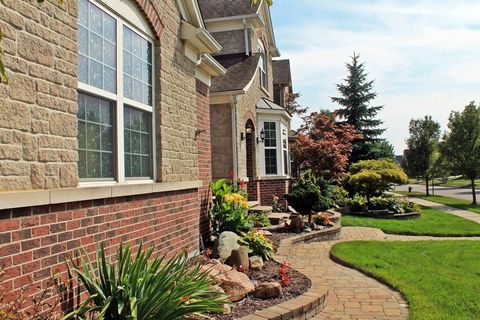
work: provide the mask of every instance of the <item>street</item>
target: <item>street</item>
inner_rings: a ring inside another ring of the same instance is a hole
[[[455,187],[449,187],[435,186],[434,190],[434,194],[449,197],[462,199],[471,201],[472,199],[471,189],[467,188]],[[408,191],[408,186],[412,187],[412,191],[417,192],[425,192],[425,185],[411,184],[405,184],[407,185],[398,186],[394,189],[397,191]],[[480,192],[479,190],[476,191],[477,199],[480,195]],[[430,193],[432,196],[432,189],[430,186]]]

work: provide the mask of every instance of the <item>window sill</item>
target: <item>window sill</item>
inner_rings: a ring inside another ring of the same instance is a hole
[[[202,182],[198,180],[194,181],[171,182],[153,183],[155,182],[146,183],[105,185],[101,186],[80,186],[76,188],[71,188],[35,191],[22,191],[4,192],[0,193],[0,209],[7,209],[54,204],[102,199],[126,196],[184,190],[193,189],[197,189],[202,186]]]
[[[289,175],[266,175],[268,176],[263,176],[257,177],[257,180],[287,180],[291,178]]]

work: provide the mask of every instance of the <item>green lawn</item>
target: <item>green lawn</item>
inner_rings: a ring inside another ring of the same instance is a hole
[[[406,220],[380,219],[345,215],[342,215],[342,226],[356,226],[377,228],[382,230],[386,233],[392,234],[413,235],[448,236],[480,236],[480,224],[440,211],[434,209],[423,207],[421,218]]]
[[[332,254],[336,257],[352,266],[388,283],[403,294],[409,302],[410,310],[410,319],[429,320],[463,320],[480,319],[480,303],[478,287],[480,289],[480,241],[432,241],[398,242],[358,241],[336,244],[332,250]]]
[[[472,205],[470,200],[466,200],[448,197],[436,195],[432,196],[426,196],[425,193],[419,192],[413,192],[409,193],[404,191],[402,192],[396,192],[396,193],[419,198],[430,201],[442,204],[461,209],[466,210],[477,213],[480,213],[480,205]]]

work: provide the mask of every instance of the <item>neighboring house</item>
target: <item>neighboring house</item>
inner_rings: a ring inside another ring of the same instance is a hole
[[[222,49],[220,45],[207,31],[197,2],[188,0],[69,0],[61,4],[52,0],[39,5],[34,1],[0,1],[0,25],[4,38],[1,43],[10,83],[0,85],[0,266],[6,270],[5,289],[14,292],[27,283],[30,276],[38,285],[57,270],[65,272],[65,258],[83,245],[91,252],[99,241],[104,241],[113,249],[122,242],[156,244],[158,253],[172,254],[185,249],[191,254],[199,249],[201,209],[205,215],[211,171],[209,90],[212,76],[222,75],[227,71],[210,55]]]
[[[273,60],[273,86],[274,102],[279,105],[285,108],[289,101],[290,97],[293,93],[292,82],[291,74],[290,61],[286,59],[281,60]]]
[[[212,171],[213,179],[224,178],[247,182],[249,200],[257,200],[264,205],[271,204],[273,195],[281,197],[288,192],[290,177],[290,165],[288,139],[291,117],[282,106],[274,102],[274,84],[273,80],[274,66],[272,59],[280,55],[276,46],[269,8],[264,0],[257,6],[251,6],[249,0],[239,1],[230,1],[226,6],[224,0],[198,0],[205,20],[206,28],[221,45],[223,50],[213,56],[228,71],[225,75],[212,78],[210,109],[212,145]],[[286,83],[279,83],[278,87],[291,85],[291,80]],[[289,71],[286,77],[290,80]]]

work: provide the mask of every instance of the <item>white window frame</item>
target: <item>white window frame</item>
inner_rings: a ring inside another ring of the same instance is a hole
[[[79,185],[84,187],[102,185],[123,184],[152,183],[156,181],[156,141],[155,116],[155,39],[153,34],[150,29],[145,27],[147,25],[141,13],[131,1],[105,0],[101,2],[94,0],[86,0],[96,6],[112,17],[116,20],[116,93],[112,93],[107,91],[78,81],[78,91],[85,94],[99,97],[113,102],[114,106],[114,154],[115,172],[113,180],[97,179],[81,179]],[[123,31],[124,25],[130,29],[150,43],[152,47],[152,105],[147,105],[127,98],[123,96]],[[148,178],[125,178],[124,124],[124,104],[134,108],[151,113],[151,167],[152,177]]]
[[[268,70],[267,55],[264,46],[259,40],[258,45],[258,51],[260,55],[259,67],[260,73],[260,83],[261,87],[265,90],[268,90]]]
[[[290,177],[291,167],[290,163],[287,164],[289,172],[284,172],[285,165],[283,155],[283,151],[286,150],[287,152],[287,161],[290,162],[290,153],[288,141],[288,132],[289,128],[288,124],[281,120],[277,117],[271,116],[263,116],[258,122],[258,127],[260,131],[265,128],[264,127],[265,122],[276,122],[276,147],[265,147],[265,143],[260,140],[259,141],[261,173],[261,176],[266,177]],[[266,171],[265,150],[267,149],[276,149],[277,161],[277,174],[267,174]],[[283,148],[283,130],[287,131],[286,132],[287,148]]]

